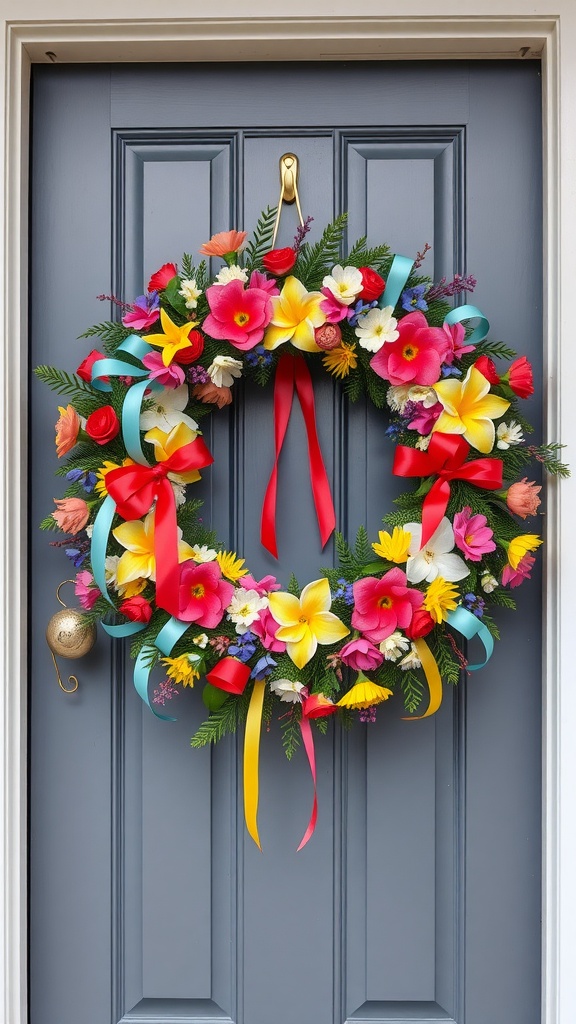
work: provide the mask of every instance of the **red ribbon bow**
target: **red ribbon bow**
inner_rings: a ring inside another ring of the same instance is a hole
[[[394,457],[392,474],[404,477],[414,476],[423,477],[438,475],[423,502],[421,549],[427,543],[439,525],[446,511],[450,495],[450,481],[457,478],[493,491],[503,486],[503,464],[501,459],[487,458],[465,461],[471,447],[461,435],[438,433],[432,434],[428,450],[424,452],[405,446],[397,446]]]
[[[261,542],[277,559],[276,514],[278,464],[288,425],[294,392],[298,395],[303,414],[307,434],[310,474],[314,501],[323,548],[335,527],[336,521],[334,506],[317,432],[313,386],[309,370],[302,356],[283,354],[279,361],[275,378],[274,399],[275,461],[263,502],[261,525]]]
[[[175,497],[172,486],[166,475],[170,472],[180,473],[201,469],[211,464],[214,460],[203,439],[199,437],[180,448],[165,461],[151,466],[136,464],[118,468],[107,472],[105,482],[108,492],[116,503],[116,511],[124,520],[135,520],[147,514],[155,500],[154,547],[156,570],[156,604],[174,616],[178,616],[178,589],[179,581],[178,540]]]

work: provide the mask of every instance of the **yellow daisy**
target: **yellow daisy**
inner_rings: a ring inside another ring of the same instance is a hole
[[[516,569],[524,556],[528,552],[536,550],[543,542],[537,535],[533,534],[519,535],[511,541],[508,547],[508,561],[512,568]]]
[[[348,375],[350,371],[356,368],[358,358],[355,351],[356,347],[355,343],[349,344],[342,342],[338,347],[327,352],[323,357],[323,364],[328,371],[338,378],[343,378]]]
[[[437,576],[435,580],[431,582],[427,589],[424,601],[424,607],[429,613],[436,623],[440,623],[447,618],[447,613],[455,609],[458,605],[460,596],[458,591],[451,582],[446,581],[442,576]]]
[[[108,493],[105,482],[105,478],[108,472],[125,466],[134,465],[135,461],[128,457],[123,460],[121,465],[109,460],[105,460],[102,467],[96,472],[97,482],[93,491],[101,497],[106,497]]]
[[[379,543],[372,543],[372,548],[378,556],[388,561],[396,563],[403,563],[407,561],[411,540],[411,533],[399,527],[394,527],[392,534],[384,531],[379,531]]]
[[[217,552],[216,559],[221,569],[222,573],[225,577],[233,582],[248,574],[248,569],[242,567],[244,564],[245,559],[239,559],[235,553],[229,552]]]
[[[360,709],[370,707],[388,699],[392,695],[392,691],[369,680],[360,673],[356,684],[337,702],[338,706],[345,707],[351,709]]]
[[[201,676],[190,660],[189,655],[185,654],[174,658],[167,657],[161,659],[162,663],[167,666],[166,671],[167,676],[174,680],[177,684],[181,683],[185,687],[187,686],[194,687],[194,681]]]

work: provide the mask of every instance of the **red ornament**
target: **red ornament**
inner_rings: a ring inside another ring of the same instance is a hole
[[[297,254],[293,248],[288,247],[280,249],[275,249],[263,256],[262,261],[264,268],[275,276],[282,276],[288,273],[294,266],[297,258]]]
[[[207,681],[216,687],[232,694],[239,695],[243,693],[251,673],[251,668],[232,656],[226,656],[218,662],[211,671],[206,674]]]

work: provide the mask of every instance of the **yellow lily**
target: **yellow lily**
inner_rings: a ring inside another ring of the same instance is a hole
[[[391,534],[385,531],[379,531],[379,543],[372,543],[372,548],[378,556],[388,561],[400,564],[407,561],[412,536],[410,532],[396,526]]]
[[[315,654],[318,644],[333,644],[349,634],[349,630],[337,616],[329,611],[331,604],[330,586],[327,579],[321,579],[308,584],[303,590],[300,598],[285,592],[271,593],[269,597],[271,615],[281,626],[276,632],[276,638],[286,642],[288,655],[298,668],[303,668]]]
[[[313,352],[321,351],[315,340],[314,329],[324,323],[326,318],[319,305],[325,297],[319,292],[307,292],[303,284],[293,276],[288,276],[280,295],[272,297],[273,311],[272,319],[265,333],[263,344],[265,349],[272,350],[290,340],[295,347],[304,351]]]
[[[160,310],[160,318],[164,334],[146,335],[145,342],[162,349],[162,361],[165,366],[169,366],[178,352],[190,346],[189,335],[192,328],[196,326],[198,322],[187,322],[183,325],[179,326],[173,322],[164,309]]]
[[[199,434],[184,423],[180,423],[167,433],[155,426],[144,435],[144,440],[154,445],[156,462],[164,462],[173,454],[182,447],[192,442]],[[200,474],[198,470],[192,470],[184,472],[168,474],[169,479],[179,483],[191,483],[200,480]]]
[[[490,453],[494,445],[495,431],[493,420],[502,417],[511,404],[507,401],[495,395],[489,394],[490,382],[472,365],[463,381],[451,378],[441,381],[433,386],[444,409],[433,428],[433,432],[462,434],[472,447],[485,454]]]
[[[127,549],[120,558],[116,571],[117,585],[123,586],[139,578],[155,580],[154,525],[154,512],[150,512],[143,520],[125,522],[113,530],[113,535],[122,547]],[[179,538],[178,549],[179,563],[193,557],[192,547],[180,539],[182,531],[178,529]]]

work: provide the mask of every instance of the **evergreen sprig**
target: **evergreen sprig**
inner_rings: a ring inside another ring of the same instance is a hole
[[[268,206],[261,214],[253,234],[253,238],[249,241],[244,251],[244,264],[247,270],[251,271],[262,267],[262,257],[270,250],[271,246],[277,212],[277,207],[272,207]]]
[[[39,365],[34,370],[35,376],[58,394],[64,395],[70,400],[76,410],[80,415],[87,416],[101,405],[101,399],[90,386],[75,375],[48,365]]]
[[[320,240],[313,245],[305,243],[301,246],[294,274],[305,283],[309,291],[314,291],[320,288],[324,277],[338,261],[343,234],[347,223],[347,214],[341,214],[324,231]]]

